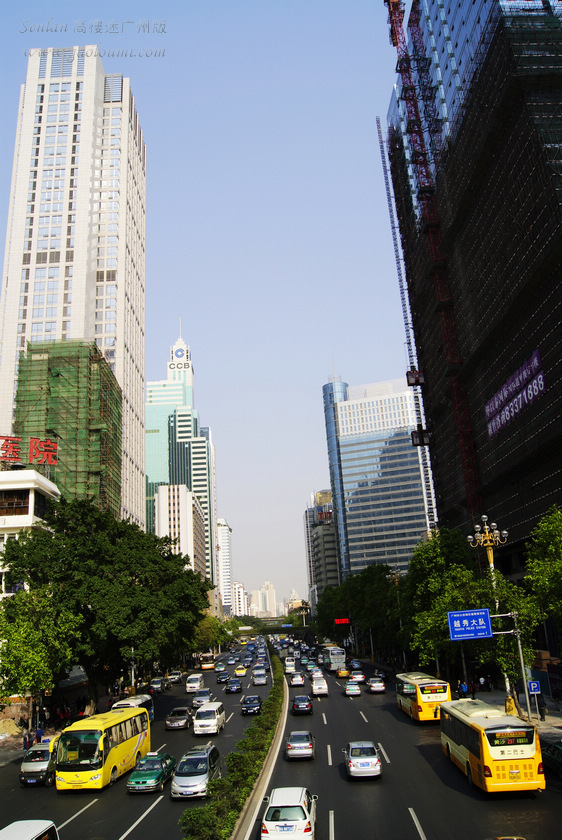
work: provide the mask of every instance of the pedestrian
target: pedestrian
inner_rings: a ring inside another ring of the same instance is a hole
[[[23,749],[26,753],[29,747],[29,739],[28,730],[24,728],[23,735]]]
[[[466,698],[468,690],[467,684],[463,681],[460,686],[460,697],[465,698]]]
[[[539,693],[536,697],[539,714],[541,721],[545,721],[546,707],[546,703],[542,694],[543,693]]]
[[[39,725],[36,730],[35,736],[36,742],[37,744],[41,744],[44,732],[43,731],[42,727]]]
[[[479,678],[480,690],[484,690],[485,685],[486,681],[484,676],[482,676]]]
[[[469,685],[469,689],[471,696],[472,699],[475,700],[476,690],[476,680],[474,679],[470,681]]]

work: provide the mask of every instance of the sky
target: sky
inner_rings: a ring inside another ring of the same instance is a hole
[[[147,146],[146,381],[164,379],[170,348],[180,333],[191,349],[195,378],[195,403],[203,425],[211,427],[216,453],[218,515],[231,526],[233,577],[250,592],[270,580],[280,601],[294,591],[307,598],[303,516],[312,492],[330,487],[321,388],[334,376],[354,385],[403,377],[408,365],[398,283],[376,126],[377,115],[384,126],[395,77],[396,53],[391,45],[384,0],[184,0],[180,2],[23,2],[5,5],[1,32],[0,231],[5,235],[19,91],[26,74],[26,50],[40,47],[97,44],[106,72],[129,76]],[[128,51],[119,57],[106,54],[112,50]]]

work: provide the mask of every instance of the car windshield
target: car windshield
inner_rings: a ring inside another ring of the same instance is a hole
[[[289,741],[292,743],[300,743],[305,742],[307,743],[311,741],[311,734],[308,732],[293,732],[289,737]]]
[[[187,716],[187,709],[183,708],[176,708],[178,709],[174,709],[169,713],[168,717],[172,718],[176,717],[181,718],[183,718]]]
[[[101,755],[99,749],[99,742],[103,732],[97,730],[73,731],[61,732],[57,750],[57,769],[63,770],[74,769],[86,770],[89,768],[96,769],[101,766]]]
[[[355,758],[358,757],[367,757],[376,755],[376,749],[371,746],[364,746],[360,747],[352,747],[350,751],[350,755]]]
[[[192,757],[182,758],[176,771],[176,776],[190,776],[199,775],[207,771],[207,758],[194,756]]]
[[[34,749],[30,750],[26,755],[24,760],[27,762],[36,761],[47,761],[49,758],[49,748],[37,750]]]
[[[248,696],[245,702],[248,704],[259,704],[260,700],[261,699],[257,696]]]
[[[137,770],[147,771],[151,771],[160,770],[162,767],[162,763],[161,759],[151,758],[143,758],[137,766]]]
[[[216,718],[216,712],[212,709],[200,709],[196,714],[196,718],[198,721],[203,720],[208,720]]]
[[[270,806],[266,814],[265,821],[274,822],[292,822],[307,819],[304,810],[301,806],[280,806],[282,807]]]

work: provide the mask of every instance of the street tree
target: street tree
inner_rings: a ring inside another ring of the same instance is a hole
[[[114,680],[128,667],[132,658],[148,671],[156,661],[163,665],[177,662],[178,652],[189,644],[208,603],[206,592],[212,585],[190,569],[187,558],[175,553],[170,540],[145,533],[133,523],[115,519],[110,512],[99,510],[85,500],[61,501],[50,505],[45,515],[45,525],[24,531],[18,540],[9,541],[6,547],[4,561],[11,582],[25,585],[31,591],[50,585],[54,609],[63,609],[80,619],[78,641],[73,644],[74,661],[82,665],[89,677],[91,691],[95,692],[99,683],[105,684]]]
[[[562,510],[554,506],[539,522],[531,534],[527,547],[527,574],[525,581],[527,587],[535,596],[543,612],[554,619],[562,628]]]

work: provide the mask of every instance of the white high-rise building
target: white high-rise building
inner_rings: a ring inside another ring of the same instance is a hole
[[[0,434],[11,433],[19,353],[30,342],[79,339],[95,340],[115,374],[123,393],[122,516],[145,526],[144,428],[145,254],[146,173],[145,144],[128,78],[117,74],[107,75],[95,47],[30,50],[27,75],[20,94],[0,301]]]
[[[232,609],[232,614],[238,616],[245,616],[250,614],[250,609],[248,596],[242,583],[234,581],[232,585],[232,598],[233,602]]]
[[[226,614],[230,614],[232,610],[232,530],[225,519],[217,519],[217,584],[219,593],[222,599],[223,611]]]

